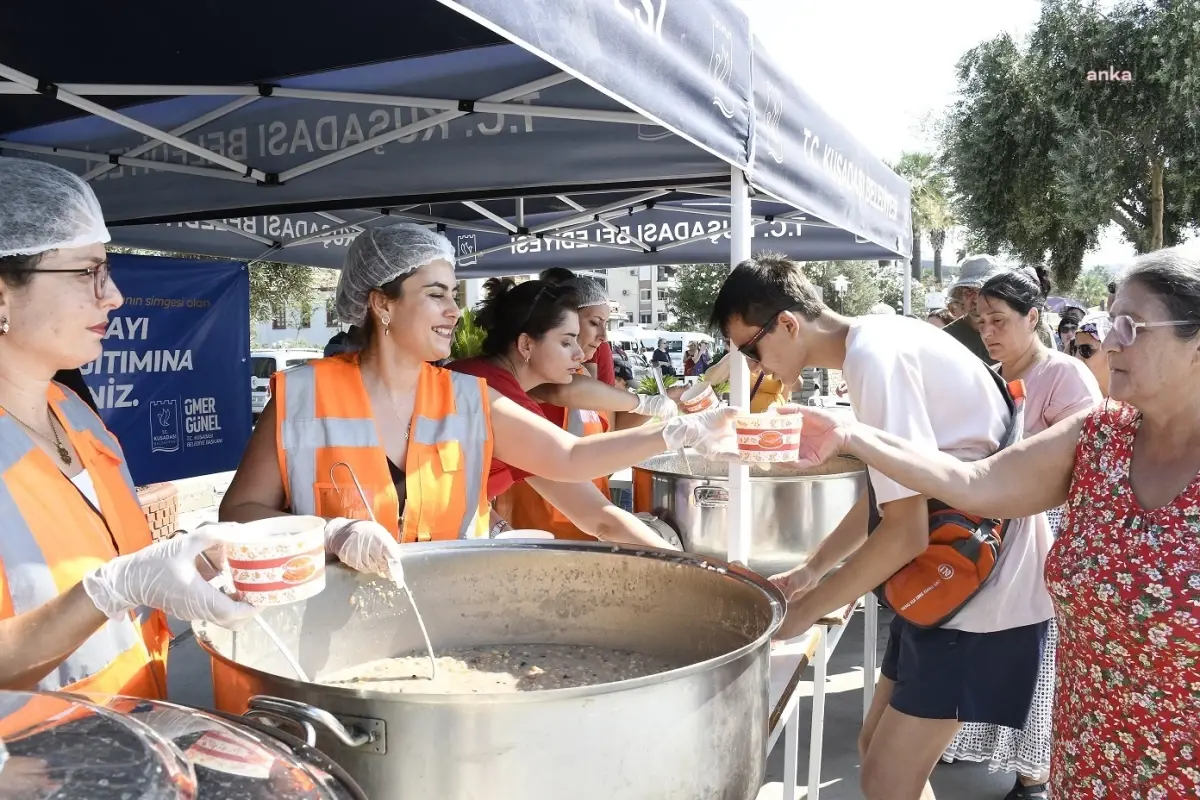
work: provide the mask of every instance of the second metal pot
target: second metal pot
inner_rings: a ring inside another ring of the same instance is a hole
[[[767,576],[792,568],[807,561],[820,543],[832,532],[866,488],[865,466],[855,459],[837,458],[817,469],[805,471],[782,465],[751,468],[752,535],[749,566],[754,571]],[[633,468],[633,510],[651,513],[678,529],[685,551],[724,560],[729,549],[726,511],[729,501],[728,464],[708,461],[690,452],[686,463],[679,455],[669,454],[651,458]]]

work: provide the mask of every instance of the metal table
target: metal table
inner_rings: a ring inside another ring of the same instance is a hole
[[[811,800],[819,798],[822,756],[827,667],[854,611],[861,605],[861,601],[822,619],[805,634],[774,646],[771,653],[770,676],[770,704],[772,709],[769,720],[768,754],[773,750],[782,734],[784,741],[783,799],[794,800],[798,781],[798,739],[800,727],[799,691],[802,675],[811,662],[814,668],[807,797]]]

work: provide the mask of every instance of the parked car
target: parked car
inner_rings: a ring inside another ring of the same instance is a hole
[[[277,371],[300,365],[312,360],[323,358],[322,350],[315,349],[275,349],[255,350],[251,352],[251,398],[252,414],[256,423],[270,398],[270,379]]]

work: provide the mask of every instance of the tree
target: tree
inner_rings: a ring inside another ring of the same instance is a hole
[[[250,315],[252,320],[262,322],[271,320],[279,310],[311,308],[315,296],[317,272],[314,268],[271,262],[259,262],[252,265],[249,270],[250,286]]]
[[[674,327],[682,331],[702,331],[708,329],[710,317],[717,294],[730,269],[727,264],[708,264],[680,265],[675,274],[677,287],[668,293],[668,307],[677,318]]]
[[[910,264],[913,278],[918,281],[922,279],[922,236],[928,234],[934,254],[934,268],[935,278],[940,286],[942,278],[942,253],[945,243],[947,231],[957,223],[952,213],[948,178],[933,155],[925,152],[907,152],[902,154],[895,167],[896,171],[909,182],[911,189],[913,248]]]
[[[1200,3],[1163,0],[1125,0],[1110,10],[1083,0],[1044,0],[1040,21],[1025,47],[1005,34],[969,50],[958,63],[959,100],[951,107],[943,133],[944,165],[957,193],[957,211],[964,224],[982,239],[988,252],[1007,250],[1028,263],[1048,263],[1059,286],[1074,285],[1085,253],[1096,245],[1101,229],[1114,222],[1139,253],[1178,243],[1200,210],[1200,49]]]
[[[1111,279],[1106,268],[1102,266],[1095,266],[1082,274],[1076,281],[1067,296],[1085,303],[1089,307],[1099,306],[1108,298],[1107,285]]]

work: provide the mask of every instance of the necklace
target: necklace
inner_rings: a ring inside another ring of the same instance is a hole
[[[55,426],[53,414],[48,404],[46,409],[47,419],[53,439],[53,443],[57,451],[58,456],[63,465],[70,467],[73,462],[70,452],[62,441]],[[15,416],[6,408],[0,405],[0,408],[28,431],[36,435],[48,443],[52,440]]]
[[[376,381],[380,392],[399,421],[403,422],[403,418],[396,406],[386,386],[380,378],[376,377]],[[404,438],[407,443],[410,438],[412,423],[411,416],[404,431]]]

